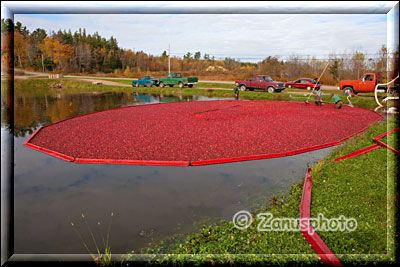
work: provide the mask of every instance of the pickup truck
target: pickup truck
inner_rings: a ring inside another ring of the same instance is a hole
[[[132,86],[135,87],[143,86],[150,87],[154,86],[153,87],[158,85],[158,80],[151,76],[143,76],[138,80],[133,80],[132,82]]]
[[[183,88],[185,86],[189,86],[187,87],[192,88],[194,84],[197,84],[198,82],[198,78],[196,77],[182,77],[180,73],[169,73],[166,77],[162,78],[159,78],[159,86],[162,88],[166,86],[167,85],[171,87],[175,86],[173,85],[178,85],[179,88]]]
[[[241,91],[249,90],[252,91],[255,89],[261,89],[268,92],[268,93],[279,92],[285,89],[284,83],[282,82],[273,81],[270,76],[262,75],[254,75],[251,80],[236,80],[234,85],[238,86]]]
[[[366,73],[358,80],[348,80],[340,81],[339,84],[339,90],[342,90],[345,95],[353,94],[370,92],[374,92],[375,88],[378,83],[382,83],[380,75],[375,73]],[[388,88],[384,87],[380,87],[377,89],[382,89],[386,90]]]

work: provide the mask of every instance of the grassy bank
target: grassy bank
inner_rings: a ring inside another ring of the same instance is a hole
[[[395,208],[394,204],[397,198],[395,190],[396,165],[397,159],[391,151],[381,148],[357,157],[336,162],[330,160],[372,144],[372,138],[397,126],[397,120],[391,119],[387,122],[374,124],[363,134],[354,137],[332,151],[328,156],[313,167],[311,172],[313,184],[311,208],[311,218],[317,218],[320,213],[326,218],[338,218],[342,215],[346,217],[356,219],[358,227],[355,231],[317,232],[322,239],[342,263],[359,265],[367,263],[390,262],[394,261],[395,249],[394,244]],[[319,263],[318,257],[298,231],[290,232],[258,232],[257,227],[262,221],[255,216],[262,212],[269,212],[276,218],[299,218],[299,208],[304,180],[294,184],[286,195],[272,198],[270,206],[251,212],[255,220],[247,230],[239,230],[235,228],[232,222],[224,221],[212,226],[205,226],[197,233],[189,236],[182,242],[166,246],[163,242],[146,247],[142,252],[159,259],[150,262],[155,264],[166,263],[173,265],[194,264],[236,264],[257,265],[264,264]],[[386,141],[392,146],[397,147],[398,133],[387,136]],[[137,259],[135,255],[129,254],[131,260]],[[156,254],[169,254],[161,256]]]
[[[216,88],[223,89],[232,90],[234,86],[233,84],[215,83],[206,83],[200,82],[194,85],[193,84],[193,88]],[[108,79],[100,79],[102,80],[111,81],[120,83],[124,84],[128,84],[130,85],[132,84],[132,80]],[[175,87],[177,87],[176,85]]]
[[[205,96],[214,97],[233,98],[233,90],[227,90],[201,89],[195,87],[193,88],[185,88],[181,89],[176,87],[166,87],[162,88],[156,87],[124,87],[100,84],[95,85],[90,82],[78,81],[74,79],[29,79],[25,80],[15,80],[14,88],[17,93],[20,90],[27,93],[31,92],[33,94],[58,94],[61,92],[74,94],[75,93],[117,92],[132,92],[158,94],[177,96],[181,95],[186,96],[198,95]],[[270,94],[265,92],[251,91],[240,92],[240,98],[250,100],[260,100],[295,101],[304,102],[307,98],[305,90],[296,90],[300,92],[304,92],[304,94],[299,94],[287,93],[285,89],[283,92]],[[351,100],[353,105],[364,108],[373,109],[376,105],[375,100],[371,97],[353,97]],[[330,93],[326,92],[324,99],[325,103],[330,103]],[[56,89],[56,83],[62,83],[62,89],[60,90]],[[229,86],[231,85],[217,84],[207,84],[213,86]],[[341,96],[344,104],[348,103],[345,97]],[[310,103],[314,101],[314,94],[309,99]],[[337,90],[335,93],[338,94]]]
[[[200,82],[198,83],[193,85],[193,88],[200,88],[204,89],[211,88],[216,88],[220,89],[233,90],[234,85],[235,86],[233,82],[230,84],[214,82]],[[106,79],[96,78],[96,79],[108,81],[118,82],[119,83],[132,85],[132,80],[118,79]],[[286,90],[302,92],[306,93],[310,91],[302,89],[291,88]],[[338,93],[338,90],[323,90],[329,93]]]
[[[393,203],[395,203],[395,178],[397,174],[396,163],[397,159],[391,151],[381,148],[360,156],[332,163],[330,160],[372,144],[372,138],[397,126],[396,121],[390,119],[389,123],[373,125],[365,134],[355,139],[349,140],[346,145],[334,150],[331,155],[313,167],[313,196],[311,204],[311,216],[315,217],[321,212],[327,217],[337,217],[341,215],[354,218],[358,221],[358,227],[356,231],[346,234],[338,232],[321,232],[320,236],[335,254],[339,254],[339,258],[342,262],[349,263],[355,261],[362,261],[370,258],[379,262],[391,259],[386,254],[390,255],[393,251],[394,211]],[[383,140],[398,149],[398,131]]]

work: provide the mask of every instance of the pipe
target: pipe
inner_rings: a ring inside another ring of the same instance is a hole
[[[377,96],[378,92],[377,88],[380,86],[384,86],[388,85],[393,82],[398,78],[399,78],[399,74],[398,76],[389,82],[384,84],[377,84],[375,87],[374,91],[376,103],[379,105],[377,106],[383,107],[383,106],[379,101]]]

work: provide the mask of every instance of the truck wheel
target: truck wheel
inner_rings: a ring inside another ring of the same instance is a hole
[[[160,82],[159,86],[161,87],[159,88],[164,88],[165,86],[166,85],[162,82]]]
[[[289,90],[291,87],[292,89],[292,85],[288,85]]]
[[[311,87],[310,86],[306,86],[308,87],[305,89],[310,90],[311,90]]]
[[[139,87],[139,84],[137,83],[135,83],[135,87]]]
[[[271,86],[267,88],[267,92],[270,93],[274,93],[275,92],[275,88]]]
[[[354,91],[353,90],[351,87],[344,87],[343,90],[343,94],[347,96],[350,95],[352,95]]]
[[[193,87],[193,84],[189,84],[188,87],[191,88]]]
[[[185,85],[181,82],[179,82],[178,85],[179,88],[183,88],[184,86]]]
[[[240,88],[241,91],[246,91],[246,86],[245,85],[241,85]]]
[[[147,82],[146,85],[146,87],[151,87],[151,83],[149,82]]]

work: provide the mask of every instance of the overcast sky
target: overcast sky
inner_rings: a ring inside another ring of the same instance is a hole
[[[141,51],[158,56],[171,45],[171,55],[182,56],[188,52],[194,53],[200,51],[202,56],[206,53],[217,58],[231,57],[246,61],[256,62],[268,56],[277,56],[283,59],[291,55],[314,56],[318,58],[326,57],[331,53],[350,53],[356,50],[367,53],[376,53],[383,44],[387,45],[387,14],[374,14],[374,9],[385,8],[389,10],[397,2],[341,2],[341,7],[345,10],[357,6],[368,5],[370,14],[317,14],[264,14],[107,14],[15,14],[14,19],[20,22],[31,31],[41,27],[47,31],[69,30],[73,33],[81,28],[85,28],[88,35],[97,32],[103,37],[108,39],[112,36],[116,38],[120,47],[137,51]],[[291,2],[287,3],[275,2],[275,10],[283,10],[315,7],[320,9],[324,5],[337,5],[338,2],[324,4],[320,2]],[[180,7],[197,5],[197,8],[213,6],[213,4],[195,3],[185,2],[180,4],[175,2],[150,2],[150,7],[159,7],[160,11],[164,6],[171,7]],[[111,5],[118,8],[127,8],[144,7],[147,3],[140,2],[111,4],[98,1],[97,5]],[[246,2],[239,2],[234,5],[229,2],[221,2],[214,5],[222,8],[227,5],[236,8],[243,6]],[[246,5],[254,9],[263,8],[272,2],[257,2]],[[85,5],[80,2],[74,2],[69,6]]]

